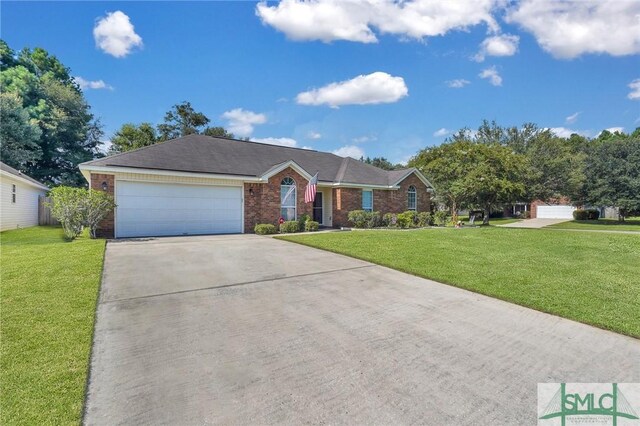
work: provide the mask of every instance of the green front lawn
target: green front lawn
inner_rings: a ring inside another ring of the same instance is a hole
[[[622,222],[610,219],[590,220],[579,221],[577,220],[569,221],[547,226],[548,228],[561,229],[575,229],[590,230],[613,231],[633,231],[640,232],[640,219],[634,219],[626,220]]]
[[[351,256],[539,310],[636,337],[640,336],[640,237],[633,235],[597,233],[563,233],[545,230],[518,229],[484,227],[464,229],[429,229],[405,232],[365,231],[283,236],[279,238]]]
[[[45,227],[34,227],[26,229],[2,232],[0,236],[1,291],[0,362],[0,424],[26,424],[76,424],[80,422],[89,358],[97,298],[105,246],[105,240],[92,240],[84,236],[72,242],[64,242],[61,228]]]

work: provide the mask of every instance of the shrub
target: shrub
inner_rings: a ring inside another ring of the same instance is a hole
[[[587,220],[588,218],[588,214],[587,210],[580,209],[577,209],[573,211],[573,216],[575,220]]]
[[[305,228],[305,223],[310,220],[310,216],[306,214],[302,214],[298,219],[297,224],[298,222],[298,230],[302,232]]]
[[[115,203],[113,197],[105,192],[93,190],[89,191],[84,190],[87,192],[83,200],[83,214],[84,218],[83,222],[89,229],[91,238],[96,238],[96,231],[99,224],[115,207]]]
[[[397,215],[397,226],[401,228],[410,228],[415,227],[417,220],[417,215],[415,211],[406,211]]]
[[[435,225],[438,226],[445,226],[449,220],[450,218],[448,212],[443,210],[438,210],[433,216],[433,220]]]
[[[318,231],[319,227],[319,223],[318,222],[309,220],[305,224],[305,231],[309,232],[313,232]]]
[[[587,219],[590,220],[598,220],[600,216],[600,214],[599,210],[595,209],[588,209],[586,210],[587,214]]]
[[[383,226],[390,227],[396,227],[397,225],[397,215],[393,213],[385,213],[383,217],[382,222]]]
[[[356,210],[348,212],[348,220],[352,223],[355,228],[373,228],[381,226],[382,222],[379,212],[368,212],[364,210]]]
[[[526,211],[522,213],[522,217],[525,219],[530,219],[531,217],[531,213],[530,211]]]
[[[286,221],[280,224],[280,233],[294,233],[299,231],[299,222],[297,221]]]
[[[84,224],[84,199],[88,190],[81,188],[76,188],[64,186],[60,186],[51,190],[49,194],[51,201],[48,205],[50,206],[52,216],[56,218],[62,225],[65,237],[69,240],[75,239],[82,231]]]
[[[277,231],[276,227],[272,224],[257,224],[254,228],[254,232],[259,235],[266,235],[275,234]]]
[[[417,214],[417,226],[421,227],[432,226],[433,224],[433,217],[431,213],[429,212],[421,212]]]
[[[355,228],[365,228],[367,221],[367,212],[363,210],[356,210],[348,212],[348,219],[352,224]]]

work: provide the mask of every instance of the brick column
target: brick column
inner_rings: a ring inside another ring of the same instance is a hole
[[[114,197],[115,183],[115,176],[110,174],[95,174],[91,173],[91,182],[90,186],[91,190],[94,190],[103,192],[103,182],[106,182],[107,186],[107,193]],[[97,237],[114,238],[114,210],[108,214],[106,218],[101,221],[96,232]]]

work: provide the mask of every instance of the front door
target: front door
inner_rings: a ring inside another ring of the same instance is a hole
[[[323,196],[322,192],[317,192],[313,204],[313,221],[315,221],[322,225],[323,222]]]

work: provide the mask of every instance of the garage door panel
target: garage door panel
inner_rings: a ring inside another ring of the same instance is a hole
[[[232,233],[242,232],[242,187],[227,187],[118,181],[116,185],[117,200],[116,221],[116,232],[118,237],[157,236]]]
[[[556,205],[554,206],[537,206],[536,216],[537,218],[556,219],[573,219],[573,212],[576,208],[572,206],[560,205]]]

